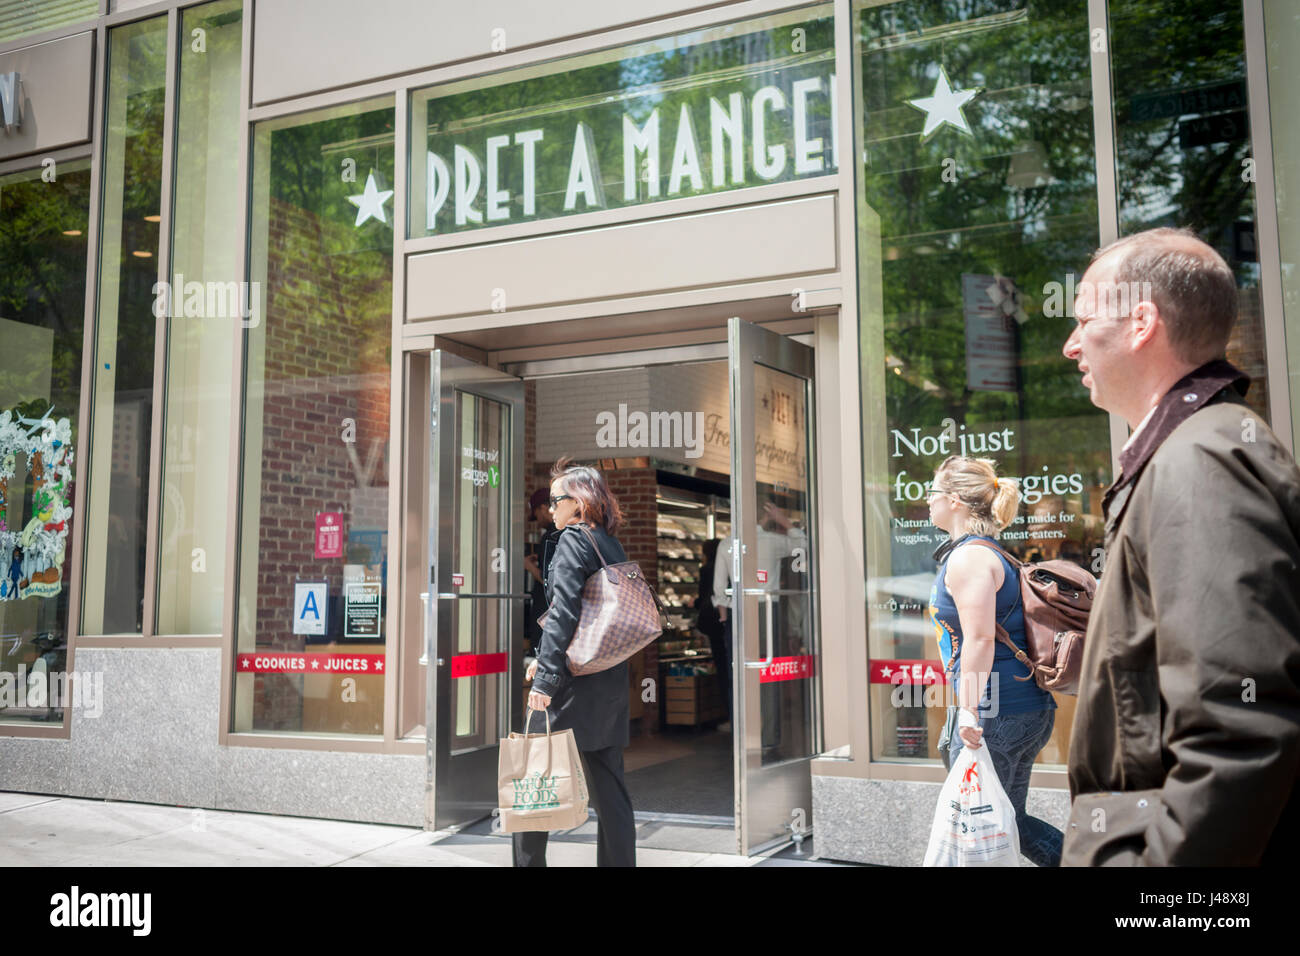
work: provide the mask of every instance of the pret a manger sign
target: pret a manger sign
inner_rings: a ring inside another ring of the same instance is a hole
[[[652,80],[656,72],[637,59],[430,99],[424,117],[424,181],[413,183],[414,219],[422,213],[426,235],[592,211],[831,173],[838,165],[834,62],[830,51],[782,55],[785,33],[776,29],[756,62],[623,88],[630,76]],[[717,55],[722,62],[737,55],[729,47]]]

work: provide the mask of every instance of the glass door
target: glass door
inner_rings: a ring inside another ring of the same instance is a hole
[[[815,482],[813,471],[813,351],[805,345],[733,317],[728,327],[732,429],[731,564],[734,656],[735,807],[738,853],[752,854],[790,837],[792,828],[807,833],[812,825],[810,758],[819,751],[821,731],[817,597]]]
[[[488,815],[497,804],[496,785],[499,740],[516,722],[522,681],[523,615],[527,595],[521,592],[524,508],[523,460],[524,392],[522,380],[440,350],[428,353],[428,440],[424,554],[418,567],[426,574],[420,589],[422,618],[427,762],[425,827],[430,830],[462,825]]]

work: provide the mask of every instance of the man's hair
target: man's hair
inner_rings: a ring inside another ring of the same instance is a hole
[[[1150,288],[1150,299],[1157,307],[1168,331],[1171,346],[1181,360],[1199,365],[1224,355],[1237,313],[1237,285],[1232,271],[1220,254],[1189,229],[1162,227],[1147,230],[1115,241],[1097,250],[1091,259],[1094,263],[1106,255],[1117,253],[1114,283],[1122,288]]]

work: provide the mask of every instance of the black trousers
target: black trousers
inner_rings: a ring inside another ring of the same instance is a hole
[[[733,678],[732,669],[732,619],[730,614],[726,621],[720,624],[717,634],[709,634],[711,648],[717,673],[717,678],[722,697],[726,704],[727,721],[733,720],[732,705]]]
[[[599,750],[581,752],[587,779],[589,796],[598,818],[597,866],[635,866],[636,835],[632,804],[624,780],[623,747],[616,746]],[[549,834],[544,831],[513,833],[513,865],[517,867],[546,867],[545,853]]]

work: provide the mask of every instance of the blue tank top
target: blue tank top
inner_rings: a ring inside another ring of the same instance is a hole
[[[980,704],[981,711],[991,708],[994,698],[994,681],[996,677],[997,714],[1021,713],[1055,708],[1055,702],[1050,693],[1041,689],[1034,680],[1016,680],[1029,675],[1029,669],[1016,659],[1011,649],[999,641],[995,641],[995,651],[991,675]],[[928,611],[933,622],[943,664],[951,685],[956,690],[961,671],[962,632],[958,612],[954,601],[944,585],[948,560],[963,543],[977,536],[993,542],[990,536],[966,535],[944,558],[939,567],[931,592]],[[1027,650],[1023,604],[1019,601],[1020,579],[1018,570],[998,552],[991,551],[1003,564],[1004,580],[996,596],[995,620],[1005,628],[1014,644],[1022,650]]]

